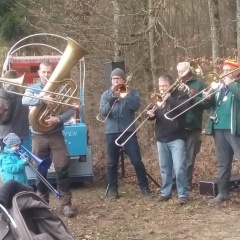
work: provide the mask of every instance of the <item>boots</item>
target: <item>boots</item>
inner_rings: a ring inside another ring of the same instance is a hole
[[[218,182],[218,193],[217,197],[214,197],[216,198],[210,200],[210,203],[219,203],[223,201],[225,201],[229,199],[229,194],[230,188],[229,179],[218,179],[217,184]]]

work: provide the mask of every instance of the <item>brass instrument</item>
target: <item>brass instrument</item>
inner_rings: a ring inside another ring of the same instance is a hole
[[[53,72],[49,80],[44,87],[42,93],[40,94],[42,98],[45,94],[45,92],[51,92],[50,96],[54,98],[58,102],[56,106],[52,109],[48,108],[46,104],[42,103],[44,104],[38,106],[34,106],[31,110],[29,114],[29,122],[32,127],[34,131],[39,132],[46,133],[44,132],[49,132],[55,127],[57,123],[54,125],[49,126],[45,121],[47,119],[51,116],[55,116],[60,114],[68,109],[70,107],[65,105],[61,104],[62,102],[72,105],[72,97],[76,97],[77,93],[77,85],[73,80],[69,79],[64,79],[65,77],[78,61],[87,54],[87,51],[75,41],[67,37],[68,42],[67,46],[57,66]],[[60,93],[61,95],[56,94]]]
[[[127,84],[127,82],[124,84],[120,84],[116,85],[113,89],[113,91],[117,98],[118,96],[119,100],[120,98],[124,98],[127,97],[127,96],[130,92],[130,88]]]
[[[194,107],[208,98],[220,90],[224,85],[224,84],[220,82],[220,78],[221,79],[239,70],[240,70],[240,68],[237,68],[230,72],[221,76],[220,76],[216,73],[212,72],[208,73],[207,78],[212,81],[210,86],[204,89],[198,93],[194,95],[187,100],[171,110],[164,115],[168,120],[173,120]],[[204,92],[208,92],[213,91],[211,90],[215,90],[207,95],[209,96],[203,98],[189,107],[177,115],[171,118],[167,116],[169,115],[169,114],[187,102],[200,95]]]
[[[208,73],[208,79],[215,81],[213,82],[218,82],[225,77],[235,72],[240,70],[240,68],[237,68],[233,70],[232,71],[221,76],[220,76],[216,73],[212,72]]]
[[[22,76],[18,78],[13,79],[5,78],[0,78],[0,82],[4,83],[2,84],[5,85],[10,85],[17,86],[19,91],[21,91],[21,89],[25,81],[25,74],[24,72],[23,76]],[[3,87],[6,88],[6,86]],[[4,90],[7,91],[9,90]]]
[[[52,186],[43,176],[42,174],[46,173],[50,167],[52,162],[51,158],[50,157],[44,158],[46,159],[41,159],[29,151],[23,146],[20,147],[26,152],[22,153],[21,151],[18,151],[18,153],[21,158],[26,160],[28,164],[28,166],[48,188],[51,192],[52,191],[55,196],[59,199],[61,198],[61,196],[59,192],[55,189]],[[38,165],[38,169],[37,170],[34,166],[28,159],[29,155]]]
[[[132,78],[132,74],[130,74],[127,78],[127,79],[126,83],[117,84],[113,89],[114,95],[119,99],[126,98],[130,92],[130,88],[128,84],[128,83],[131,79]],[[111,112],[118,100],[116,100],[109,111],[109,112],[105,118],[101,120],[100,113],[96,116],[96,119],[101,122],[105,123],[109,116]]]
[[[164,99],[167,94],[171,93],[175,90],[177,89],[185,92],[189,92],[189,87],[185,84],[182,82],[183,78],[191,72],[195,75],[199,75],[200,77],[203,73],[202,70],[198,64],[197,65],[194,61],[190,61],[190,68],[185,71],[169,88],[166,92],[162,94],[154,93],[151,94],[150,101],[151,102],[139,115],[124,131],[115,141],[115,144],[119,146],[123,147],[126,143],[138,130],[144,123],[148,120],[149,116],[144,120],[128,138],[122,143],[118,143],[119,140],[138,119],[152,104],[153,106],[152,112],[155,112],[158,108],[162,108],[165,107],[165,103]]]
[[[18,78],[13,79],[5,78],[0,78],[0,82],[4,83],[2,84],[7,84],[13,86],[15,86],[21,89],[29,89],[38,90],[38,91],[40,90],[32,87],[25,86],[23,85],[25,80],[25,73],[24,75]],[[72,104],[70,104],[53,100],[49,100],[49,102],[51,102],[68,106],[72,106]],[[15,92],[7,89],[6,92],[11,93],[22,96],[27,96],[21,93]],[[54,93],[54,95],[60,96],[64,97],[65,95],[66,94]],[[79,98],[77,97],[69,96],[69,98],[77,100],[79,100]],[[48,91],[41,90],[41,92],[52,94],[52,92]],[[31,97],[31,98],[40,99],[42,99],[42,97],[32,96]]]
[[[149,116],[147,117],[146,118],[135,130],[124,142],[120,144],[118,142],[120,139],[128,130],[142,115],[145,112],[152,106],[153,106],[152,111],[154,112],[156,109],[164,107],[163,106],[163,100],[162,102],[163,96],[161,95],[156,93],[152,93],[150,97],[150,101],[151,103],[147,105],[147,106],[135,119],[124,131],[115,141],[115,144],[122,147],[126,144],[129,140],[138,130],[149,118]]]
[[[190,61],[190,66],[189,70],[195,75],[200,77],[203,76],[203,72],[200,66],[194,61]]]

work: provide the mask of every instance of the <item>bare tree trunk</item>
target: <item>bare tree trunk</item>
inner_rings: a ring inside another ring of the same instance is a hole
[[[236,49],[237,49],[237,30],[238,24],[237,26],[237,21],[234,20],[237,18],[237,2],[238,0],[235,1],[229,1],[229,10],[231,15],[228,17],[231,19],[233,19],[231,23],[232,27],[233,28],[230,28],[229,40],[230,38],[232,42],[231,46]]]
[[[150,29],[148,36],[149,45],[150,51],[150,57],[152,77],[153,90],[155,93],[156,85],[156,78],[157,80],[156,72],[155,59],[154,47],[155,41],[155,34],[153,26],[155,21],[154,15],[154,11],[153,4],[154,6],[153,0],[148,0],[148,9],[149,13],[148,24],[148,29]]]
[[[118,41],[120,37],[119,34],[119,29],[121,29],[120,13],[120,11],[121,13],[119,4],[117,0],[112,0],[113,7],[114,19],[114,33],[113,35],[115,40],[114,41],[114,60],[117,61],[121,61],[121,52],[119,46],[117,42],[117,39]]]
[[[151,74],[152,72],[152,82],[154,93],[156,90],[156,83],[158,76],[159,72],[158,70],[159,68],[158,63],[159,53],[156,40],[155,23],[155,13],[154,8],[155,8],[154,4],[154,0],[148,0],[148,12],[149,10],[148,26],[149,32],[148,37],[150,52]]]
[[[221,28],[219,12],[218,7],[218,0],[208,0],[209,13],[211,30],[211,36],[212,50],[213,66],[213,70],[216,71],[217,69],[217,62],[218,58],[222,58],[223,56],[223,42]]]
[[[236,0],[236,10],[237,26],[237,43],[238,59],[238,63],[240,63],[240,0]]]

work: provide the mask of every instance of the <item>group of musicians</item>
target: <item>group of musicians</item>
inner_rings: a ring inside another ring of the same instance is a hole
[[[32,129],[32,153],[41,159],[51,156],[56,173],[57,183],[57,190],[61,196],[60,200],[61,202],[63,214],[67,217],[73,217],[74,215],[71,202],[72,196],[70,189],[69,169],[70,163],[70,159],[62,131],[64,127],[64,123],[70,119],[74,115],[75,111],[74,107],[70,107],[59,115],[55,116],[49,116],[45,121],[46,125],[49,126],[50,131],[37,132]],[[0,124],[0,136],[1,142],[3,145],[3,140],[8,133],[15,133],[22,140],[29,139],[29,108],[36,106],[46,105],[48,109],[53,109],[55,107],[54,98],[47,94],[41,95],[41,91],[47,83],[53,72],[53,67],[49,61],[45,61],[40,64],[38,72],[40,81],[34,85],[30,85],[26,90],[23,97],[15,94],[20,90],[14,89],[12,84],[4,84],[4,88],[7,92],[8,96],[7,97],[11,103],[11,116],[8,122]],[[37,193],[49,204],[49,190],[43,182],[39,180],[38,176],[36,176],[36,180]],[[3,78],[13,79],[18,77],[17,71],[9,70],[4,74]],[[48,172],[41,174],[46,178]],[[8,92],[11,87],[11,93]]]
[[[238,70],[239,66],[235,60],[226,60],[223,64],[224,77],[220,78],[219,90],[215,94],[193,73],[189,62],[180,62],[177,66],[179,86],[170,75],[165,74],[160,76],[158,80],[159,92],[161,99],[160,104],[153,105],[147,109],[148,120],[155,121],[155,131],[162,184],[159,202],[167,201],[171,198],[174,182],[176,184],[180,205],[186,204],[191,189],[195,158],[201,147],[202,117],[205,109],[213,108],[206,127],[206,134],[212,134],[215,142],[218,170],[218,196],[211,202],[220,202],[229,199],[229,182],[231,174],[231,167],[234,153],[240,161],[240,111],[240,83],[238,79],[239,71],[231,72],[235,69]],[[117,97],[114,90],[120,84],[125,84],[127,78],[125,72],[118,68],[112,71],[111,75],[112,87],[101,95],[100,110],[101,115],[107,117],[105,132],[108,156],[107,174],[109,192],[108,196],[112,199],[118,198],[118,167],[120,147],[116,140],[124,144],[124,149],[134,167],[142,195],[149,198],[154,197],[150,190],[146,170],[141,155],[134,125],[135,113],[140,107],[140,99],[138,91],[132,87],[124,97]],[[71,203],[72,195],[70,190],[69,171],[70,160],[62,132],[65,123],[73,116],[75,111],[73,107],[69,108],[57,116],[50,116],[45,121],[51,130],[42,132],[33,130],[32,137],[32,152],[38,157],[43,159],[51,155],[57,178],[57,187],[60,194],[63,214],[68,217],[74,216]],[[41,92],[53,73],[53,66],[47,61],[40,64],[38,73],[40,81],[26,89],[23,97],[10,92],[18,92],[11,84],[4,84],[3,89],[12,103],[11,108],[10,120],[6,123],[0,123],[0,135],[1,145],[3,145],[2,139],[9,133],[15,133],[22,141],[29,138],[29,123],[28,119],[29,107],[45,105],[51,110],[54,106],[54,98],[47,94],[41,95]],[[37,178],[37,193],[49,204],[49,197],[48,188]],[[17,73],[13,70],[9,70],[2,77],[12,79],[17,78]],[[165,116],[169,113],[168,118]]]
[[[216,155],[218,166],[218,196],[210,201],[216,203],[229,199],[229,182],[231,174],[231,166],[234,153],[240,162],[240,113],[239,109],[240,99],[239,64],[234,60],[226,60],[223,64],[223,75],[220,80],[217,90],[213,95],[213,89],[206,86],[204,82],[198,78],[194,71],[191,71],[191,66],[189,62],[181,62],[177,64],[177,69],[180,82],[179,87],[174,86],[176,82],[169,74],[161,75],[158,80],[159,92],[162,97],[161,103],[151,107],[147,110],[148,120],[155,120],[155,135],[156,137],[162,183],[161,192],[158,201],[167,201],[171,198],[173,185],[176,180],[176,184],[180,205],[186,204],[188,200],[189,192],[191,190],[195,159],[201,147],[201,139],[203,111],[206,109],[212,109],[209,119],[206,126],[206,134],[213,135],[216,149]],[[117,85],[126,83],[126,75],[121,69],[117,68],[112,71],[111,75],[112,87],[102,94],[100,104],[100,112],[102,116],[107,117],[106,122],[105,134],[108,152],[108,164],[107,168],[109,193],[109,198],[118,198],[118,166],[120,146],[116,144],[116,138],[120,142],[124,142],[124,148],[135,170],[141,192],[145,197],[154,197],[149,188],[145,167],[141,158],[137,138],[135,133],[129,138],[135,130],[134,119],[134,115],[140,106],[140,98],[137,90],[130,87],[130,92],[122,98],[116,97],[115,90]]]

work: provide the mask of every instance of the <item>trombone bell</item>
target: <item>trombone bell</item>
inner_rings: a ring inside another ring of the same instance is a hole
[[[21,77],[12,79],[8,78],[0,78],[0,82],[4,83],[2,84],[17,85],[23,85],[25,80],[25,72],[22,77],[21,75]]]
[[[212,72],[208,73],[207,78],[207,79],[212,82],[217,82],[215,83],[219,82],[220,78],[220,77],[217,73]]]
[[[190,61],[190,69],[193,74],[198,76],[201,77],[203,76],[203,72],[201,68],[196,62],[192,61]]]
[[[113,91],[116,96],[116,97],[120,98],[124,98],[130,93],[130,89],[128,85],[126,84],[119,84],[115,86],[113,90]]]
[[[150,97],[150,100],[152,104],[153,105],[159,108],[159,107],[163,107],[163,99],[161,94],[156,93],[152,93]]]

